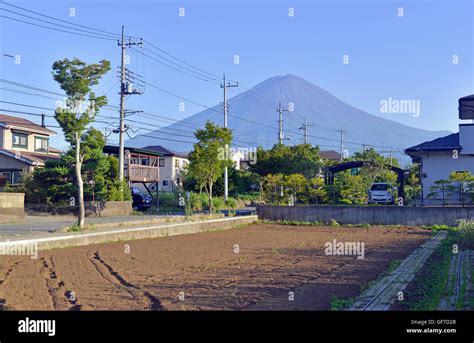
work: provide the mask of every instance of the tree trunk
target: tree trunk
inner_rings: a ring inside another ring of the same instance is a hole
[[[209,182],[209,194],[208,192],[209,200],[209,211],[211,215],[213,212],[212,195],[212,191],[213,183],[211,182]]]
[[[76,147],[76,155],[75,153],[76,160],[76,164],[75,168],[78,190],[79,214],[78,221],[78,226],[83,229],[84,225],[85,211],[84,203],[83,190],[83,181],[81,171],[82,167],[82,163],[80,155],[80,136],[78,132],[75,133]]]

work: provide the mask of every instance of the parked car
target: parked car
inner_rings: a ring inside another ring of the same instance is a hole
[[[394,190],[393,186],[389,183],[373,183],[370,188],[368,194],[368,203],[371,204],[379,203],[388,204],[394,204]]]
[[[151,207],[153,204],[153,200],[151,196],[143,194],[136,188],[131,188],[132,194],[132,207],[142,211],[147,209]]]

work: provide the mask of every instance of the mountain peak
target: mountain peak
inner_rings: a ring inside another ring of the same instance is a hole
[[[229,99],[230,115],[228,125],[232,129],[235,139],[253,147],[260,145],[268,149],[278,141],[278,115],[276,109],[280,101],[284,107],[293,109],[283,114],[285,144],[294,145],[303,142],[303,133],[300,129],[304,120],[314,124],[308,135],[308,143],[320,146],[322,150],[339,149],[340,136],[337,130],[344,126],[349,138],[345,145],[351,153],[361,150],[364,145],[388,146],[397,150],[445,135],[447,132],[435,132],[413,128],[399,123],[378,117],[345,103],[329,92],[297,75],[287,74],[272,77]],[[154,132],[126,142],[131,146],[140,147],[159,144],[174,150],[183,151],[192,149],[192,143],[175,143],[165,138],[172,136],[174,130],[183,131],[185,126],[189,132],[191,127],[202,128],[207,120],[211,120],[221,126],[223,118],[215,112],[217,107],[202,111],[181,121],[156,131],[156,138],[149,138]]]

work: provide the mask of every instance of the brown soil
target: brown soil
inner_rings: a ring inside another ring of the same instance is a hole
[[[417,228],[341,228],[256,224],[241,228],[223,231],[88,246],[41,252],[35,261],[27,257],[0,256],[0,307],[10,310],[184,310],[246,309],[251,310],[274,309],[329,310],[332,297],[347,298],[357,296],[364,285],[375,279],[388,268],[391,261],[404,258],[431,236],[429,231]],[[325,256],[325,243],[335,239],[339,242],[365,242],[365,259],[359,259],[353,256]],[[290,301],[291,291],[295,300]]]

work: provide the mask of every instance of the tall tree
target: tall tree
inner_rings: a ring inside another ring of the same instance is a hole
[[[92,87],[97,85],[104,74],[110,70],[110,62],[106,60],[102,60],[97,64],[87,64],[79,59],[73,58],[72,60],[66,59],[55,61],[52,67],[53,71],[52,73],[54,80],[58,82],[61,88],[66,94],[67,98],[64,106],[56,108],[55,114],[55,118],[61,127],[64,133],[66,141],[70,143],[75,155],[75,172],[77,188],[77,195],[79,206],[78,226],[82,228],[84,225],[85,211],[84,202],[84,188],[82,174],[82,166],[85,151],[81,151],[81,138],[88,125],[92,122],[102,106],[106,105],[107,99],[105,95],[99,97],[92,91]]]
[[[231,143],[232,137],[231,131],[227,128],[222,128],[209,121],[207,121],[204,129],[198,129],[195,133],[198,142],[194,144],[194,150],[190,153],[189,160],[190,161],[188,169],[190,174],[194,179],[198,186],[203,186],[209,198],[209,211],[212,212],[213,207],[212,202],[213,186],[217,179],[222,177],[225,167],[232,167],[232,162],[229,158],[229,154],[225,147]]]

